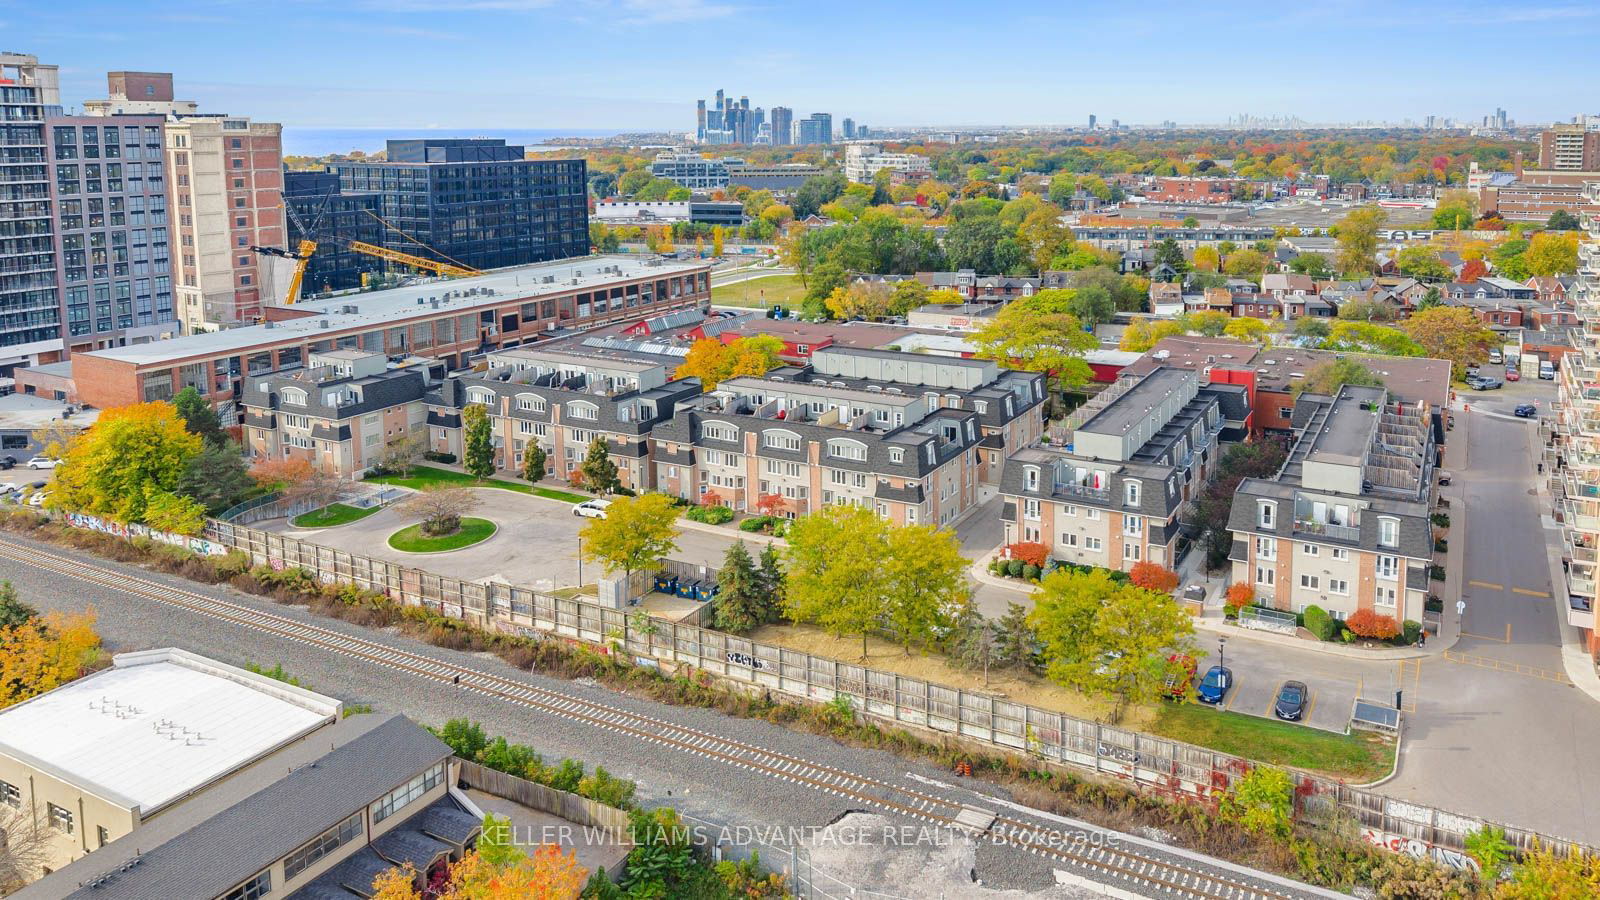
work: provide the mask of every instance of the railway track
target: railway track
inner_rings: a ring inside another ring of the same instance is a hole
[[[0,559],[33,567],[206,616],[445,685],[450,685],[654,745],[706,758],[927,823],[961,829],[977,837],[1033,853],[1070,872],[1136,895],[1231,900],[1279,900],[1321,894],[1313,889],[1296,890],[1175,854],[1150,853],[1110,832],[1094,835],[993,813],[930,792],[855,773],[633,711],[520,681],[226,600],[176,588],[67,556],[0,539]]]

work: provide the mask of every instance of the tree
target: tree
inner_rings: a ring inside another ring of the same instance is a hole
[[[1455,377],[1461,377],[1466,365],[1484,360],[1490,347],[1496,340],[1495,333],[1483,325],[1469,309],[1462,307],[1441,307],[1417,312],[1400,326],[1422,349],[1427,356],[1451,361]]]
[[[0,582],[0,629],[17,627],[39,616],[38,610],[20,600],[16,590],[10,580]]]
[[[806,179],[796,191],[793,206],[794,214],[802,218],[819,212],[823,205],[833,201],[843,193],[847,183],[843,174],[837,170],[828,173]]]
[[[408,515],[422,519],[421,528],[424,533],[431,536],[441,536],[455,533],[460,529],[461,518],[478,506],[480,502],[477,494],[471,489],[440,484],[436,484],[417,492],[402,503],[401,511]]]
[[[201,452],[189,460],[177,486],[177,493],[203,506],[207,514],[215,515],[242,501],[254,485],[238,446],[228,442],[223,444],[207,444]]]
[[[969,598],[971,591],[965,576],[969,564],[961,554],[960,542],[954,530],[930,525],[907,525],[890,528],[887,534],[884,581],[885,620],[908,654],[914,643],[929,644],[934,636],[948,630],[956,613]]]
[[[409,477],[427,448],[425,435],[418,433],[406,434],[402,432],[386,442],[381,461],[383,468],[393,471],[404,477]]]
[[[1491,883],[1497,880],[1503,869],[1516,858],[1515,848],[1507,841],[1504,829],[1494,825],[1483,825],[1464,836],[1464,850],[1479,866],[1484,879]]]
[[[1203,310],[1188,315],[1188,322],[1189,329],[1204,336],[1213,337],[1221,336],[1225,331],[1232,318],[1225,313],[1213,310]]]
[[[95,616],[92,609],[80,614],[66,615],[52,612],[9,627],[0,627],[0,710],[52,689],[81,676],[100,654],[100,639],[94,628]]]
[[[783,570],[780,552],[775,544],[769,542],[761,551],[758,575],[763,606],[760,621],[766,623],[778,621],[782,616],[785,608],[786,586],[786,578]]]
[[[305,468],[305,474],[301,477],[281,484],[282,498],[292,505],[321,508],[338,501],[349,494],[352,485],[333,473],[313,467],[307,462]]]
[[[486,406],[479,403],[468,403],[462,411],[464,442],[463,465],[467,472],[478,479],[485,479],[494,474],[496,468],[491,421]]]
[[[1580,228],[1580,221],[1567,210],[1557,210],[1551,214],[1546,223],[1546,228],[1553,231],[1568,231]]]
[[[1061,222],[1063,212],[1058,206],[1046,203],[1028,212],[1017,229],[1017,237],[1034,271],[1042,271],[1048,268],[1057,255],[1074,240],[1070,229]]]
[[[783,350],[782,340],[771,335],[758,334],[740,338],[726,345],[711,337],[694,342],[675,373],[677,378],[694,377],[700,379],[703,391],[711,391],[724,380],[743,375],[761,376],[779,363],[779,355]]]
[[[1342,321],[1387,322],[1394,318],[1394,310],[1384,303],[1364,297],[1358,296],[1345,302],[1339,307],[1338,316]]]
[[[171,403],[150,402],[104,410],[94,427],[73,441],[56,471],[55,486],[46,503],[52,508],[105,516],[121,523],[144,522],[151,499],[177,498],[178,486],[192,458],[202,452],[202,438],[189,432]]]
[[[834,318],[846,321],[857,319],[878,319],[888,314],[892,289],[884,282],[856,281],[845,287],[837,288],[824,300],[827,308]]]
[[[1313,346],[1318,345],[1331,334],[1331,327],[1326,318],[1314,316],[1303,316],[1296,319],[1293,330],[1296,337],[1316,342]]]
[[[579,864],[573,851],[563,852],[557,843],[545,843],[529,855],[514,846],[499,854],[493,846],[468,851],[459,861],[449,864],[448,875],[437,889],[432,886],[426,895],[415,891],[416,874],[409,864],[402,868],[388,868],[373,880],[371,897],[375,900],[420,900],[425,896],[434,900],[522,900],[526,898],[576,898],[590,872]],[[494,858],[506,860],[497,863]]]
[[[724,250],[725,230],[721,225],[713,226],[712,235],[712,255],[720,259],[724,254]]]
[[[1292,831],[1293,785],[1287,773],[1280,769],[1257,765],[1236,780],[1222,796],[1219,803],[1219,813],[1225,820],[1234,822],[1250,833],[1286,841]]]
[[[949,268],[953,269],[970,268],[981,274],[1019,274],[1027,270],[1024,250],[1013,234],[1007,232],[995,216],[984,216],[958,221],[949,227],[945,235],[944,246]]]
[[[1092,374],[1083,357],[1086,352],[1099,346],[1098,340],[1084,329],[1081,321],[1070,313],[1040,311],[1038,306],[1023,299],[1007,305],[972,336],[976,357],[994,360],[1006,366],[1032,372],[1043,372],[1054,378],[1058,388],[1069,388],[1087,383]]]
[[[1035,596],[1036,605],[1031,620],[1046,649],[1047,675],[1056,682],[1079,690],[1114,695],[1118,702],[1115,718],[1130,704],[1146,702],[1160,696],[1179,665],[1168,657],[1192,653],[1193,620],[1171,596],[1129,584],[1116,584],[1105,569],[1086,573],[1060,569],[1046,576]]]
[[[837,637],[860,635],[863,659],[867,653],[866,635],[876,627],[884,610],[886,570],[892,567],[886,557],[888,524],[871,510],[855,506],[830,506],[795,521],[788,533],[784,559],[787,576],[784,612],[793,621],[818,625]]]
[[[1469,259],[1463,266],[1456,279],[1462,283],[1471,283],[1488,274],[1488,268],[1482,259]]]
[[[723,564],[718,573],[719,590],[713,601],[713,628],[742,635],[764,622],[764,608],[760,575],[743,541],[736,541],[727,548]]]
[[[1342,218],[1338,224],[1337,241],[1339,246],[1338,267],[1342,273],[1359,276],[1370,274],[1376,267],[1375,253],[1378,241],[1377,232],[1387,220],[1387,213],[1379,207],[1372,206],[1355,209]]]
[[[435,730],[430,728],[438,738],[450,747],[456,756],[468,760],[477,760],[489,741],[481,725],[464,718],[449,719],[442,728]]]
[[[274,492],[285,490],[289,486],[309,478],[313,470],[310,461],[302,457],[275,459],[262,457],[258,459],[250,468],[249,473],[252,478],[263,491]]]
[[[1470,230],[1473,226],[1476,219],[1469,205],[1456,203],[1438,205],[1430,223],[1435,230],[1447,230],[1451,231]]]
[[[1495,267],[1501,276],[1517,280],[1525,280],[1529,274],[1528,262],[1525,256],[1530,246],[1530,241],[1518,238],[1504,241],[1493,249],[1491,257]]]
[[[677,548],[678,529],[675,524],[678,512],[668,495],[657,493],[647,493],[634,497],[617,498],[607,509],[605,518],[590,518],[581,533],[584,558],[601,563],[608,574],[621,570],[625,573],[626,583],[631,591],[633,573],[655,566]]]
[[[1181,249],[1174,238],[1168,237],[1155,244],[1153,261],[1154,267],[1169,266],[1176,272],[1181,273],[1187,270],[1188,264]]]
[[[0,804],[0,834],[5,837],[0,842],[0,895],[10,895],[33,881],[43,866],[51,863],[55,859],[57,830],[49,827],[30,809]]]
[[[1441,304],[1441,293],[1438,285],[1430,285],[1427,289],[1423,297],[1419,302],[1417,309],[1422,310],[1429,309]]]
[[[1540,233],[1532,238],[1525,256],[1528,274],[1538,276],[1569,274],[1576,272],[1578,261],[1578,243],[1576,234]]]
[[[1258,343],[1265,345],[1270,343],[1272,330],[1266,320],[1247,316],[1242,316],[1231,319],[1224,328],[1224,335],[1241,341]]]
[[[1536,842],[1533,848],[1513,868],[1509,880],[1500,886],[1496,896],[1512,900],[1566,900],[1570,898],[1593,897],[1600,893],[1600,857],[1577,850],[1569,852],[1559,852]]]
[[[206,511],[204,506],[191,498],[174,493],[147,488],[146,508],[143,517],[144,523],[156,530],[178,534],[191,535],[199,533],[204,528]]]
[[[1396,258],[1399,271],[1406,276],[1423,280],[1447,280],[1454,277],[1454,272],[1431,248],[1424,246],[1409,246],[1400,250]]]
[[[590,490],[603,494],[614,493],[621,485],[616,465],[611,459],[604,439],[597,436],[591,440],[584,458],[579,467],[583,482]]]
[[[1042,658],[1039,637],[1030,620],[1030,614],[1024,606],[1015,602],[1009,602],[1006,613],[992,627],[993,641],[993,656],[996,665],[1005,668],[1016,668],[1035,673],[1042,668]]]
[[[524,479],[533,482],[540,481],[547,473],[548,455],[542,446],[531,439],[524,447],[522,475]]]
[[[1402,330],[1382,325],[1363,322],[1340,321],[1333,325],[1323,347],[1330,350],[1360,352],[1394,356],[1425,356],[1423,349]]]
[[[1246,248],[1237,251],[1228,256],[1224,263],[1224,270],[1229,276],[1244,279],[1259,284],[1264,276],[1267,263],[1266,255],[1254,249]]]
[[[914,279],[907,279],[895,283],[888,302],[887,312],[891,315],[904,316],[928,303],[929,292],[926,286]]]
[[[1327,279],[1332,273],[1327,257],[1321,253],[1307,253],[1303,252],[1298,254],[1289,261],[1289,268],[1294,273],[1307,275],[1315,279]]]
[[[1174,320],[1166,319],[1151,321],[1136,318],[1124,332],[1119,345],[1119,349],[1132,352],[1146,352],[1164,338],[1179,336],[1185,333],[1184,325]]]
[[[1129,572],[1130,583],[1148,590],[1170,594],[1179,586],[1180,579],[1177,573],[1151,561],[1142,561],[1135,564]]]
[[[1331,396],[1337,393],[1338,389],[1345,384],[1361,386],[1385,387],[1384,381],[1359,361],[1351,359],[1335,359],[1319,363],[1311,368],[1304,377],[1293,385],[1296,395],[1303,392]]]
[[[189,432],[198,435],[208,444],[214,446],[224,446],[228,440],[226,432],[222,429],[219,416],[209,402],[204,399],[195,387],[191,385],[178,392],[172,400],[175,410]]]
[[[1216,272],[1220,267],[1220,255],[1214,247],[1204,245],[1196,247],[1191,256],[1191,265],[1196,271]]]

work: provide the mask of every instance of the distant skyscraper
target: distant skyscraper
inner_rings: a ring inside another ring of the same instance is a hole
[[[849,140],[856,138],[856,127],[853,119],[847,117],[842,120],[842,132],[844,139]]]
[[[706,103],[703,98],[697,101],[697,124],[696,137],[697,141],[704,141],[707,124],[707,114]]]
[[[832,118],[830,113],[814,113],[799,123],[799,143],[804,145],[813,144],[832,144]]]
[[[776,106],[771,109],[771,128],[772,142],[773,146],[787,145],[793,142],[793,110],[787,107]]]
[[[870,137],[870,130],[866,124],[858,124],[856,127],[856,135],[858,139],[865,139]]]
[[[61,114],[57,65],[40,64],[34,55],[0,52],[0,91],[5,103],[4,145],[0,149],[0,181],[6,185],[0,196],[0,273],[0,305],[7,313],[0,327],[0,345],[5,347],[3,360],[6,364],[38,362],[40,353],[52,358],[62,350],[61,319],[57,294],[55,241],[52,237],[54,222],[61,217],[51,215],[52,184],[46,165],[46,119]],[[101,249],[96,265],[107,268],[107,250]],[[76,255],[84,256],[81,243]],[[75,218],[83,220],[81,207]]]
[[[1088,118],[1088,127],[1091,131],[1096,128],[1097,118],[1095,114],[1090,114]]]

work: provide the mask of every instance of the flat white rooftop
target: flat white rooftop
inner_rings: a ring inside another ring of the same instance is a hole
[[[117,655],[114,667],[80,679],[0,712],[0,752],[59,778],[88,793],[147,815],[338,718],[342,705],[333,699],[174,648]]]
[[[499,269],[479,275],[430,281],[420,284],[293,304],[290,308],[314,314],[266,325],[248,326],[78,354],[128,362],[140,365],[248,351],[254,348],[314,339],[316,334],[367,327],[384,327],[418,315],[449,313],[462,314],[505,303],[581,291],[632,279],[676,276],[709,267],[701,262],[664,260],[649,266],[646,258],[618,255],[587,257]],[[440,309],[433,309],[428,301],[439,299]]]

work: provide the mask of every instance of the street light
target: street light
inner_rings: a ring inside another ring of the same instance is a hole
[[[578,587],[581,589],[583,581],[582,576],[582,539],[580,534],[577,539],[578,554],[577,556],[578,578]]]
[[[1219,667],[1225,667],[1225,657],[1224,652],[1226,639],[1226,635],[1219,635]]]

